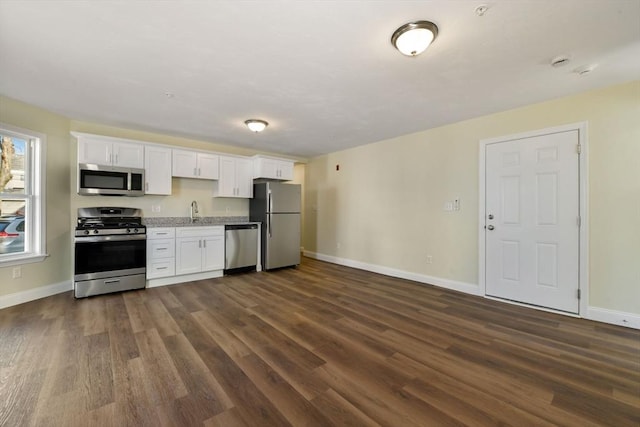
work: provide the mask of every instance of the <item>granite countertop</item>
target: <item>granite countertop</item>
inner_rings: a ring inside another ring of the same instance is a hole
[[[143,218],[143,224],[149,228],[160,227],[182,227],[205,226],[211,226],[233,224],[241,224],[258,223],[249,221],[249,218],[245,216],[221,216],[217,217],[202,217],[193,222],[189,217],[151,217]]]

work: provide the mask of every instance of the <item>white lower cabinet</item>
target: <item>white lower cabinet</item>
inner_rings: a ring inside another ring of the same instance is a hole
[[[176,257],[175,275],[179,275],[198,273],[207,271],[222,270],[224,267],[224,226],[211,226],[209,227],[185,227],[176,229],[175,249]]]
[[[169,227],[163,227],[159,228],[147,228],[147,271],[146,273],[147,279],[156,279],[175,275],[175,228]]]

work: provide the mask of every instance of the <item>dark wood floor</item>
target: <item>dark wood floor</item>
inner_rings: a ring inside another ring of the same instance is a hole
[[[51,426],[288,426],[446,426],[450,425],[577,426],[640,426],[640,331],[550,314],[304,258],[300,268],[249,274],[77,300],[69,292],[0,311],[0,426],[46,425]]]

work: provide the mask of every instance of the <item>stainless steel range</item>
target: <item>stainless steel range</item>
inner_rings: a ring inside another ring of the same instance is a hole
[[[141,209],[114,207],[78,208],[77,226],[75,230],[74,248],[75,252],[74,270],[74,296],[79,298],[119,291],[144,288],[146,271],[146,228],[142,223],[142,214]]]

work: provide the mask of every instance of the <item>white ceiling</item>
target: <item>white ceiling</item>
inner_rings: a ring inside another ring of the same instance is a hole
[[[473,11],[482,1],[461,0],[427,1],[78,1],[26,1],[0,0],[0,93],[75,119],[193,138],[301,157],[310,157],[574,93],[640,78],[640,0],[495,0],[484,2],[490,8],[482,18]],[[439,37],[423,55],[411,59],[402,55],[389,44],[392,32],[401,25],[412,20],[431,20],[439,26]],[[262,134],[252,134],[242,123],[249,118],[265,119],[271,124]],[[570,55],[572,61],[559,69],[549,66],[550,60],[560,54]],[[588,64],[599,64],[591,74],[580,76],[572,71]]]

